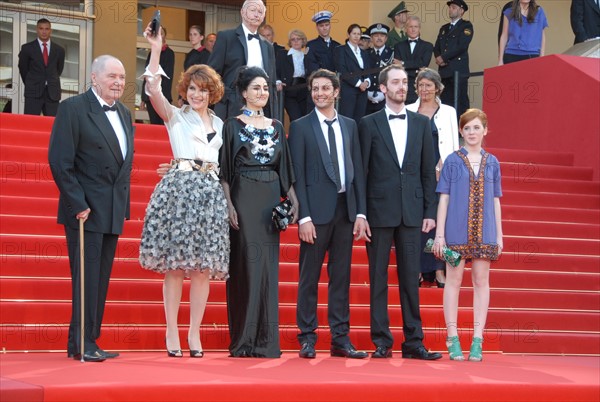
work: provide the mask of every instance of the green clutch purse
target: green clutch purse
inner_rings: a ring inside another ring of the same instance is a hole
[[[456,267],[460,264],[461,260],[461,255],[457,252],[452,250],[445,246],[444,246],[442,250],[443,255],[443,259],[452,266]],[[424,249],[424,252],[429,253],[433,253],[432,248],[433,248],[434,240],[429,238]]]

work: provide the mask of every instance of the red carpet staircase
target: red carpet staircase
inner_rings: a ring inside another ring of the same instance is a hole
[[[507,353],[600,355],[600,184],[592,179],[592,169],[574,167],[571,154],[500,149],[489,149],[502,161],[505,252],[500,261],[494,264],[491,276],[492,293],[486,333],[485,350]],[[56,222],[57,192],[47,162],[47,148],[52,118],[2,115],[0,119],[1,192],[0,197],[0,329],[2,349],[7,352],[32,351],[65,351],[70,313],[70,277],[63,229]],[[170,159],[170,148],[164,127],[139,125],[136,132],[134,167],[132,175],[132,219],[127,223],[120,241],[109,292],[101,345],[106,350],[164,350],[164,313],[162,303],[162,277],[141,269],[137,261],[139,240],[146,205],[158,179],[154,168]],[[298,271],[298,244],[296,228],[290,228],[282,237],[280,252],[280,327],[283,350],[297,350],[295,319]],[[369,335],[369,295],[367,259],[364,244],[355,244],[351,291],[351,337],[358,349],[373,350]],[[202,330],[204,350],[226,350],[228,341],[224,283],[213,282]],[[441,289],[422,287],[420,296],[426,347],[443,352],[445,336]],[[463,346],[470,342],[472,322],[472,291],[467,271],[459,316]],[[399,299],[395,275],[392,269],[390,299],[391,319],[398,349],[402,339]],[[317,348],[328,349],[328,335],[326,315],[327,279],[324,269],[319,302],[320,339]],[[188,304],[184,302],[179,321],[188,322]],[[182,327],[181,336],[183,345],[187,328]]]

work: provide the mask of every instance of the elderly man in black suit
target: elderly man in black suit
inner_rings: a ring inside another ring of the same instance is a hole
[[[446,3],[449,7],[449,15],[451,22],[442,26],[439,31],[434,47],[435,62],[439,67],[439,72],[445,89],[440,96],[442,103],[454,106],[457,111],[457,115],[460,116],[470,107],[470,103],[468,95],[468,80],[470,75],[468,50],[474,34],[472,22],[462,19],[464,14],[468,9],[466,2],[462,0],[451,0]],[[458,72],[459,77],[457,98],[459,103],[455,105],[455,72]]]
[[[383,69],[379,78],[381,91],[386,95],[386,109],[364,117],[359,124],[360,141],[364,167],[367,179],[367,215],[372,235],[367,245],[370,279],[371,338],[376,347],[373,358],[388,358],[392,356],[393,337],[390,329],[388,309],[388,269],[391,246],[395,245],[403,323],[404,341],[402,345],[402,357],[429,360],[441,359],[441,354],[428,352],[423,345],[423,333],[419,307],[420,231],[427,232],[434,228],[437,205],[435,191],[435,160],[429,118],[406,110],[405,101],[408,78],[403,68],[396,63]]]
[[[419,69],[429,66],[433,53],[434,48],[432,43],[425,41],[420,38],[420,33],[421,25],[420,18],[416,16],[409,16],[407,22],[406,29],[409,40],[399,42],[394,49],[394,57],[404,68],[408,76],[408,88],[406,104],[415,103],[418,97],[416,92],[415,83],[416,77]]]
[[[125,70],[121,62],[113,56],[103,55],[93,61],[91,71],[92,88],[82,94],[69,98],[60,104],[50,138],[48,159],[53,176],[60,193],[57,222],[64,225],[68,248],[72,282],[72,313],[68,339],[67,355],[78,360],[82,358],[80,354],[80,262],[78,220],[84,220],[85,268],[85,306],[84,361],[102,361],[119,355],[101,350],[98,344],[111,271],[119,236],[122,232],[125,219],[129,219],[130,193],[130,177],[133,155],[133,129],[130,112],[118,99],[122,96],[125,83]]]
[[[37,115],[42,113],[47,116],[55,116],[61,99],[61,89],[60,76],[63,71],[65,59],[65,49],[50,39],[52,30],[50,21],[43,18],[37,21],[37,38],[33,41],[22,45],[18,64],[20,74],[25,86],[24,95],[25,99],[24,114]]]
[[[328,260],[329,289],[328,298],[328,318],[331,334],[331,356],[355,358],[367,358],[367,353],[356,350],[348,337],[350,316],[349,305],[350,272],[353,240],[368,239],[370,232],[365,218],[366,208],[364,176],[359,145],[357,126],[352,119],[339,115],[334,108],[335,100],[340,92],[340,83],[335,73],[320,68],[309,77],[309,85],[315,109],[306,116],[292,122],[288,139],[296,176],[295,188],[300,206],[299,222],[300,254],[300,272],[297,309],[297,321],[300,332],[298,338],[301,348],[299,355],[303,358],[314,358],[316,344],[318,283],[325,254],[329,253]]]
[[[238,115],[242,107],[242,103],[235,88],[235,80],[240,67],[245,66],[257,66],[263,68],[269,76],[269,102],[266,107],[265,116],[281,119],[278,107],[276,85],[276,60],[273,45],[259,35],[258,30],[265,17],[266,9],[262,0],[245,0],[241,9],[242,23],[236,29],[226,30],[218,32],[216,42],[207,64],[215,69],[221,76],[225,85],[225,94],[219,103],[214,106],[215,113],[222,119]]]
[[[600,4],[598,0],[572,0],[570,11],[570,17],[572,30],[575,35],[575,44],[583,42],[590,39],[599,38],[600,36]]]

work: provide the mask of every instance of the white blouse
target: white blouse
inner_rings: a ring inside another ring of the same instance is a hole
[[[161,75],[167,77],[162,68],[160,67],[156,74],[152,74],[147,68],[142,76],[146,81],[146,94],[152,99],[162,101],[171,108],[172,114],[165,124],[167,128],[174,159],[188,159],[199,160],[207,162],[218,163],[219,157],[219,150],[223,143],[222,134],[223,126],[223,122],[212,110],[208,110],[212,120],[212,126],[216,134],[209,143],[207,135],[213,132],[210,128],[206,128],[200,116],[189,105],[185,105],[181,108],[171,105],[169,101],[163,95],[161,89]]]

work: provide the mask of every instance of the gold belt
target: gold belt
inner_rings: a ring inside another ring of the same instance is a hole
[[[197,171],[205,173],[209,173],[216,177],[219,172],[219,167],[217,163],[201,161],[202,160],[180,159],[171,160],[171,167],[181,171]]]

